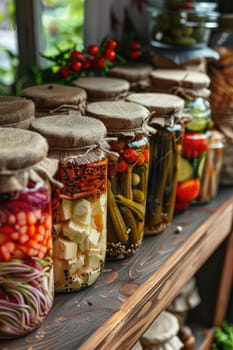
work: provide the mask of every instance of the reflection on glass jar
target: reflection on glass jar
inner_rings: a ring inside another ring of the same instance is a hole
[[[181,151],[182,135],[182,130],[180,125],[176,125],[174,128],[155,126],[157,133],[151,136],[150,141],[151,152],[150,173],[148,187],[149,188],[146,207],[146,215],[145,234],[158,233],[164,230],[172,220],[173,216],[176,192],[175,191],[177,180],[177,162]]]
[[[210,106],[208,100],[202,97],[197,97],[190,100],[185,100],[185,107],[188,111],[192,117],[192,121],[186,124],[185,127],[186,131],[191,132],[200,132],[204,133],[208,130],[211,120],[211,113]]]
[[[185,133],[183,139],[182,150],[182,154],[178,161],[178,182],[176,190],[176,196],[175,211],[177,212],[186,209],[198,196],[200,191],[200,187],[203,170],[203,166],[205,162],[206,157],[206,153],[208,146],[208,141],[209,133]]]
[[[108,195],[108,209],[109,213],[108,228],[108,233],[107,256],[110,258],[122,258],[128,257],[135,253],[140,246],[142,242],[144,231],[145,201],[146,201],[149,165],[149,143],[147,137],[143,136],[138,136],[134,138],[119,137],[117,141],[111,142],[111,150],[120,154],[118,159],[110,158],[108,176],[109,180]]]

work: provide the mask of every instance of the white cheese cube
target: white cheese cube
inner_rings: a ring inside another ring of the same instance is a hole
[[[97,230],[92,228],[88,237],[88,239],[90,243],[91,246],[97,246],[98,244],[100,234]]]
[[[74,205],[73,216],[73,220],[74,220],[79,223],[85,224],[86,225],[90,225],[91,223],[92,211],[92,207],[90,202],[85,199],[80,199],[82,200],[77,200]]]
[[[53,245],[53,256],[57,258],[68,260],[71,259],[76,258],[77,254],[77,244],[73,242],[69,241],[67,241],[61,238],[58,238],[54,240]]]
[[[90,228],[89,226],[76,222],[75,222],[72,220],[71,220],[63,226],[63,235],[67,237],[72,241],[78,243],[82,242],[89,234]]]
[[[62,199],[60,203],[59,212],[59,216],[60,220],[64,221],[67,220],[71,219],[73,215],[73,200],[63,199]]]
[[[68,263],[68,268],[70,275],[75,274],[79,268],[80,269],[84,264],[84,257],[85,259],[84,255],[80,255],[80,256],[74,259],[69,260],[67,261]]]

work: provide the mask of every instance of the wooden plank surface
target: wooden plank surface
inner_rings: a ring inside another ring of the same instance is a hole
[[[95,284],[82,291],[66,294],[56,294],[54,305],[48,316],[41,326],[32,333],[22,338],[8,341],[0,341],[0,350],[87,350],[102,349],[111,350],[118,349],[125,350],[130,349],[139,337],[159,314],[173,299],[184,285],[202,265],[228,235],[231,229],[233,210],[233,188],[226,188],[221,190],[217,198],[207,205],[192,207],[184,213],[176,216],[170,226],[161,234],[151,237],[145,237],[142,245],[136,254],[129,259],[118,261],[107,261],[101,276]],[[182,225],[183,231],[177,235],[175,231],[177,225]]]

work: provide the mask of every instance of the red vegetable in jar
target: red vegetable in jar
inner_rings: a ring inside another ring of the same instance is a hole
[[[196,133],[185,133],[183,139],[182,152],[184,157],[191,158],[199,157],[201,155],[207,150],[208,144],[208,138],[206,134]]]
[[[200,181],[197,179],[191,179],[177,184],[176,195],[176,201],[179,202],[190,202],[195,199],[198,195],[200,188]]]

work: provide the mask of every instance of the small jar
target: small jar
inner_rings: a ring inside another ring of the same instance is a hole
[[[145,235],[151,235],[160,233],[170,224],[173,217],[175,198],[175,191],[177,180],[177,168],[178,156],[180,155],[183,132],[182,125],[182,113],[184,105],[184,101],[180,98],[170,94],[150,93],[136,93],[128,95],[127,99],[128,101],[140,103],[146,107],[151,111],[151,116],[148,124],[156,131],[150,138],[150,167],[148,185],[148,192],[146,204]]]
[[[207,153],[205,158],[199,166],[204,167],[201,171],[200,185],[200,189],[199,194],[195,201],[199,204],[208,202],[215,198],[217,193],[220,179],[220,175],[222,168],[223,153],[224,143],[224,139],[223,134],[216,130],[211,130],[210,132],[208,145],[207,149]]]
[[[63,184],[63,188],[53,188],[52,195],[53,221],[53,254],[55,278],[55,292],[68,292],[77,291],[94,283],[101,274],[105,259],[106,247],[106,213],[107,191],[107,156],[100,145],[104,146],[103,139],[106,133],[104,124],[92,118],[77,116],[58,115],[36,119],[32,124],[32,129],[40,133],[47,139],[49,146],[49,157],[60,160],[56,179]]]
[[[109,70],[108,75],[114,77],[124,79],[128,81],[130,85],[130,91],[140,92],[145,91],[148,87],[150,82],[149,77],[150,72],[153,70],[153,66],[149,64],[136,62],[130,62],[132,63],[128,63],[114,67],[113,68]]]
[[[147,191],[149,164],[149,147],[148,132],[144,124],[150,112],[144,107],[137,104],[123,101],[104,101],[91,103],[87,107],[87,114],[101,120],[106,125],[108,136],[114,138],[110,143],[110,150],[116,153],[117,157],[110,156],[108,170],[108,212],[107,223],[108,227],[107,236],[107,259],[121,259],[129,257],[133,255],[141,245],[144,233],[144,222]]]
[[[57,84],[43,84],[39,85],[31,86],[22,90],[21,96],[31,100],[35,103],[36,111],[35,117],[37,118],[50,115],[59,114],[71,114],[73,113],[84,114],[85,110],[87,97],[86,93],[83,89],[74,87],[61,85]]]
[[[35,116],[35,106],[33,102],[24,98],[20,97],[8,96],[0,96],[0,127],[5,127],[25,129],[29,129],[31,123]]]
[[[176,189],[175,212],[177,213],[186,209],[198,198],[200,192],[201,186],[201,182],[204,181],[204,176],[203,172],[209,141],[209,133],[185,133],[183,137],[182,148],[181,155],[178,160],[178,181]]]
[[[159,69],[151,72],[150,77],[151,79],[152,91],[171,93],[184,99],[185,103],[184,109],[188,111],[192,117],[192,121],[185,124],[185,131],[190,132],[206,132],[210,126],[211,118],[211,111],[208,99],[210,92],[208,88],[210,81],[209,77],[203,73],[192,71],[173,69]]]
[[[89,76],[87,77],[83,77],[73,81],[72,84],[85,90],[87,94],[87,102],[108,101],[114,101],[122,99],[126,96],[129,90],[130,86],[129,82],[126,80],[117,78],[107,77],[95,77]]]
[[[179,350],[183,348],[183,344],[178,337],[177,334],[179,330],[179,325],[177,320],[175,316],[170,313],[164,310],[156,319],[151,325],[141,338],[140,341],[144,349],[151,350],[162,350],[160,349],[168,350],[172,349],[173,350]]]
[[[50,176],[43,168],[43,163],[47,154],[48,148],[46,140],[39,134],[25,130],[21,130],[14,128],[0,128],[0,147],[1,151],[0,168],[0,270],[1,277],[0,290],[0,339],[20,337],[35,330],[43,321],[52,307],[54,296],[54,285],[52,256],[52,240],[51,197],[50,188],[48,180]]]

